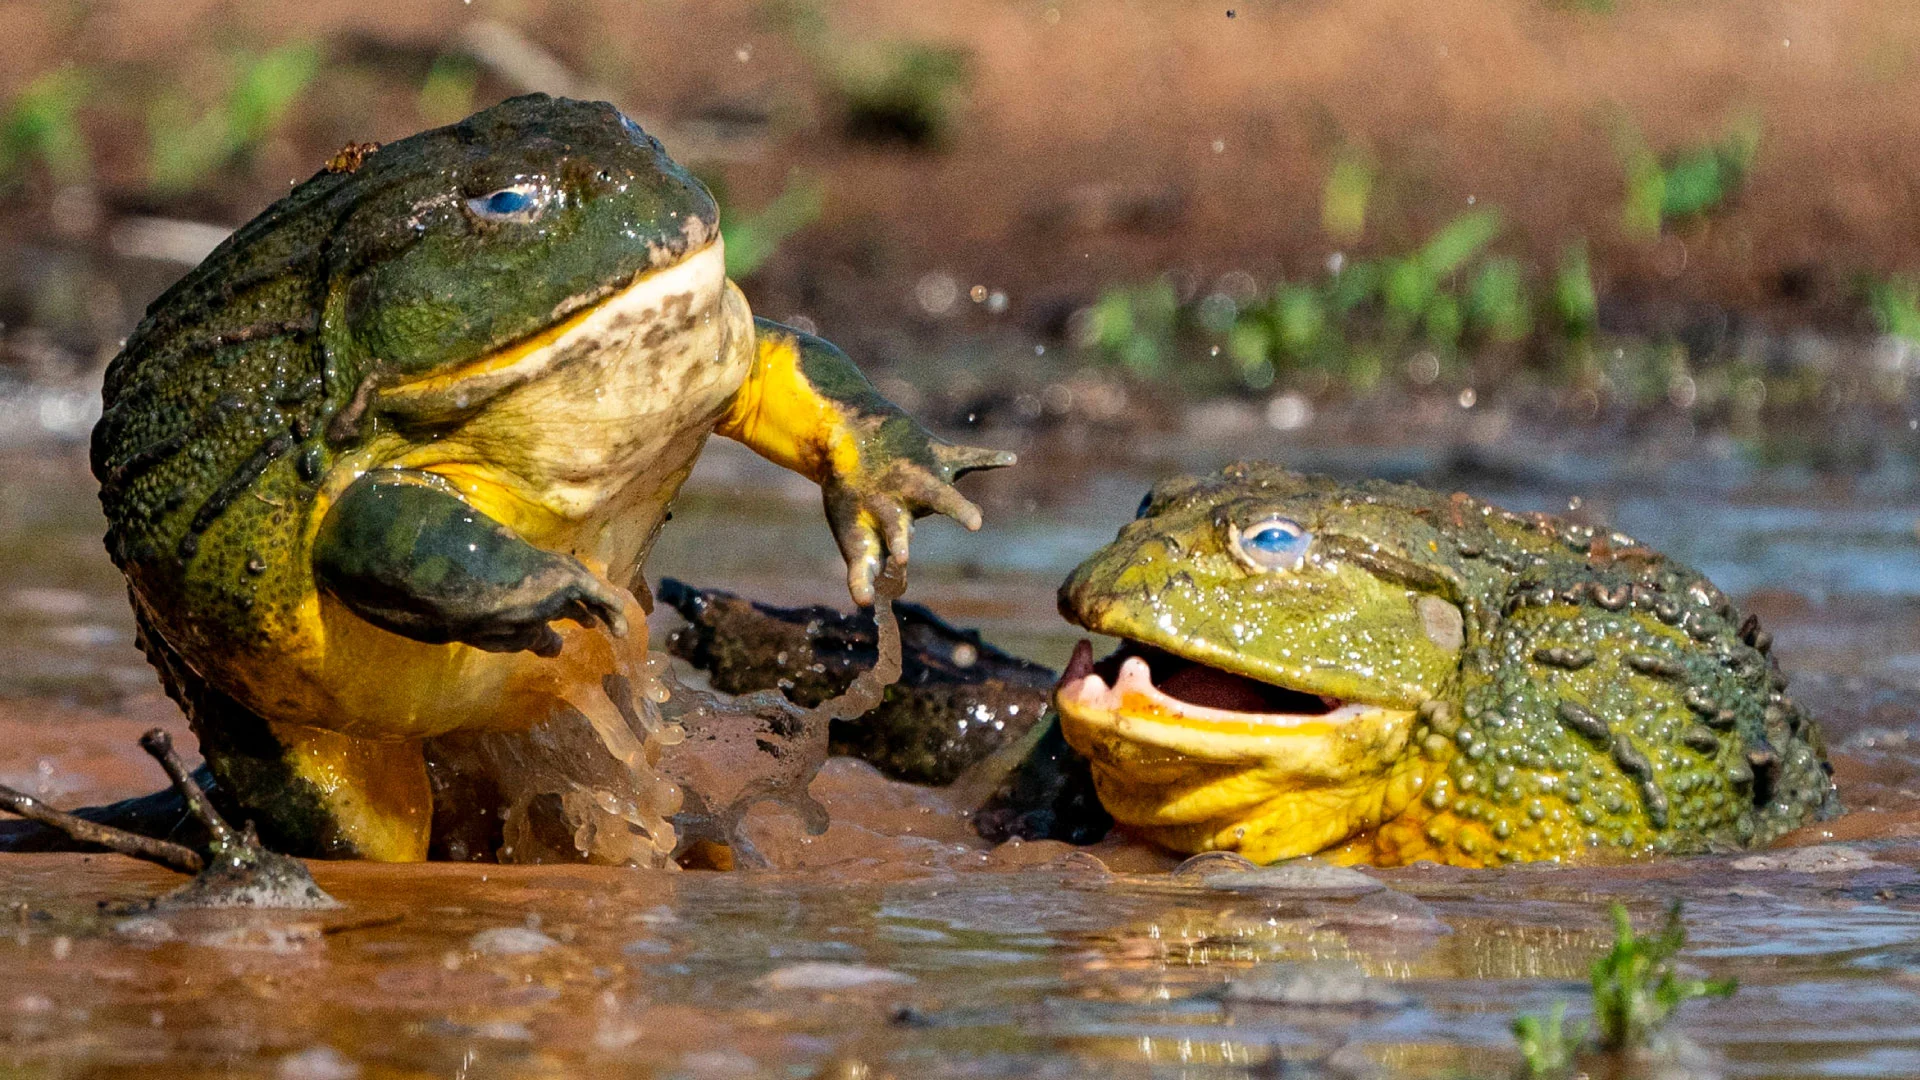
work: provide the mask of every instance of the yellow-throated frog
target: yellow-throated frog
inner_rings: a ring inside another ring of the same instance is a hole
[[[1757,846],[1840,809],[1818,726],[1788,694],[1767,633],[1699,573],[1620,534],[1394,482],[1347,484],[1254,462],[1157,484],[1115,540],[1080,563],[1059,592],[1064,617],[1122,644],[1098,663],[1084,641],[1051,694],[1052,713],[1024,735],[1025,760],[976,819],[983,833],[1089,841],[1115,821],[1177,852],[1235,851],[1260,863],[1317,853],[1342,862],[1393,866],[1426,860],[1474,867],[1535,860],[1601,860]],[[986,745],[960,736],[1048,702],[1023,670],[962,631],[921,631],[894,694],[904,700],[867,722],[913,728],[920,743],[951,748],[938,773],[952,777],[1020,736],[1015,728]],[[740,691],[800,676],[766,657],[834,668],[790,639],[801,621],[764,608],[755,623],[739,604],[676,586],[672,597],[693,626],[675,635],[674,649],[714,669],[716,685]],[[836,738],[848,750],[904,742],[901,731],[847,732]],[[846,629],[809,612],[805,632],[830,647]],[[782,642],[778,653],[751,647],[759,639]]]
[[[109,369],[91,456],[109,526],[106,547],[127,578],[144,649],[191,720],[223,798],[280,851],[389,860],[425,858],[432,805],[421,740],[451,732],[524,728],[556,690],[556,655],[645,630],[633,594],[645,595],[641,563],[707,436],[716,431],[819,483],[856,602],[868,603],[883,560],[905,561],[913,518],[939,512],[977,529],[980,512],[951,485],[965,471],[1011,464],[1012,455],[944,443],[878,395],[842,352],[816,337],[755,317],[726,271],[714,199],[645,132],[609,105],[529,95],[383,147],[347,151],[244,227],[153,304]]]

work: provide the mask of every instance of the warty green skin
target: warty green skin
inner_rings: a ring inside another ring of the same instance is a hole
[[[1514,514],[1463,495],[1380,481],[1349,485],[1260,463],[1241,463],[1211,477],[1175,479],[1155,486],[1136,521],[1078,567],[1060,590],[1063,615],[1092,629],[1133,638],[1258,679],[1355,701],[1419,709],[1409,748],[1429,760],[1435,777],[1405,817],[1422,825],[1434,850],[1472,862],[1687,852],[1762,844],[1839,807],[1818,727],[1786,691],[1786,678],[1770,655],[1771,638],[1698,572],[1626,537],[1541,514]],[[1319,571],[1359,568],[1378,588],[1365,606],[1346,608],[1337,592],[1275,589],[1278,577],[1250,572],[1230,558],[1228,532],[1275,516],[1296,521],[1310,533]],[[1414,615],[1425,597],[1445,601],[1461,612],[1463,640],[1452,670],[1431,664]]]
[[[264,574],[280,540],[297,531],[335,459],[382,425],[418,427],[421,438],[456,416],[414,417],[365,409],[369,394],[380,385],[461,366],[592,305],[649,268],[670,265],[715,233],[718,211],[704,188],[668,159],[660,145],[606,106],[532,95],[382,147],[351,170],[321,171],[227,240],[215,253],[154,302],[105,376],[105,412],[93,435],[92,459],[109,525],[107,549],[149,611],[195,611],[191,625],[171,628],[200,638],[182,649],[249,645],[264,626],[286,623],[305,592],[278,586],[302,579]],[[534,177],[553,188],[556,204],[534,229],[471,218],[464,200]],[[549,166],[562,147],[570,165],[556,176]]]

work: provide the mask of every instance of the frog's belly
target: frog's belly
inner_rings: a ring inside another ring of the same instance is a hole
[[[713,425],[743,380],[752,355],[752,317],[740,292],[725,279],[716,245],[711,262],[695,265],[660,302],[625,325],[605,326],[595,347],[496,397],[479,415],[435,442],[381,456],[369,465],[429,470],[450,479],[470,503],[542,548],[571,554],[615,584],[625,586],[639,575],[652,539]],[[645,658],[645,616],[635,604],[629,611],[630,639],[617,643],[603,630],[560,625],[566,643],[559,659],[422,643],[377,629],[331,598],[315,593],[287,665],[256,684],[253,696],[267,716],[364,737],[413,739],[457,730],[522,729],[545,718],[556,699],[574,701],[596,692],[618,657]]]
[[[537,545],[577,556],[623,584],[638,570],[652,535],[713,426],[743,382],[754,354],[751,314],[741,292],[725,278],[723,252],[719,243],[610,302],[595,321],[553,346],[554,359],[541,366],[539,375],[505,391],[454,432],[392,460],[397,466],[430,470],[454,480],[471,503]]]
[[[364,622],[329,597],[319,597],[317,615],[328,635],[328,646],[320,656],[315,685],[323,691],[310,698],[305,723],[357,737],[386,740],[431,737],[456,731],[523,730],[544,721],[556,708],[569,705],[590,712],[606,703],[603,678],[643,662],[647,651],[646,615],[635,601],[628,605],[629,636],[618,640],[602,628],[557,624],[564,643],[559,657],[543,658],[528,652],[493,653],[463,645],[430,645],[393,635]]]

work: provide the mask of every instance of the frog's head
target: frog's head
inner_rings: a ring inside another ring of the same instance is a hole
[[[1055,694],[1068,740],[1093,759],[1102,800],[1116,818],[1183,850],[1234,849],[1262,861],[1318,851],[1381,823],[1418,792],[1418,755],[1405,752],[1422,703],[1445,699],[1455,685],[1472,620],[1463,618],[1465,583],[1438,553],[1455,551],[1425,514],[1395,498],[1258,464],[1242,464],[1209,478],[1180,478],[1161,483],[1143,500],[1138,517],[1073,572],[1059,593],[1062,614],[1090,630],[1122,639],[1120,648],[1097,665],[1083,644]]]
[[[382,386],[406,388],[417,409],[453,382],[469,397],[490,381],[520,381],[530,348],[613,301],[637,309],[682,296],[687,302],[667,305],[685,319],[718,300],[725,282],[714,199],[698,181],[668,158],[660,143],[612,106],[536,95],[511,99],[452,126],[431,130],[385,146],[361,160],[350,176],[329,178],[339,185],[329,201],[341,210],[328,263],[334,289],[327,316],[375,366]]]

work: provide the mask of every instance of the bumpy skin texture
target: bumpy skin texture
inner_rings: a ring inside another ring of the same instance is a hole
[[[1103,799],[1117,818],[1183,850],[1235,848],[1266,860],[1330,848],[1341,860],[1393,865],[1424,859],[1470,866],[1545,859],[1602,859],[1761,845],[1839,806],[1817,726],[1788,695],[1765,633],[1697,572],[1623,537],[1541,515],[1514,515],[1468,497],[1378,481],[1353,487],[1255,462],[1156,486],[1137,520],[1075,570],[1060,592],[1063,614],[1086,626],[1252,678],[1377,709],[1383,734],[1370,762],[1288,757],[1285,734],[1258,731],[1204,740],[1216,771],[1176,789],[1128,729],[1076,722],[1075,708],[1061,701],[1067,738],[1093,757]],[[1294,569],[1257,569],[1233,555],[1234,537],[1277,517],[1299,524],[1312,542]]]
[[[257,820],[267,841],[295,851],[392,859],[424,858],[431,811],[420,740],[451,732],[522,727],[541,719],[550,701],[600,677],[583,669],[628,627],[629,592],[670,502],[708,434],[718,430],[821,483],[857,596],[884,559],[904,560],[911,519],[941,511],[977,528],[979,512],[949,485],[962,471],[1010,463],[1010,456],[942,443],[876,394],[846,357],[821,340],[754,318],[726,277],[712,196],[612,106],[529,95],[384,147],[355,146],[240,230],[154,304],[109,369],[92,451],[114,562],[126,573],[145,648],[191,719],[234,816]]]

